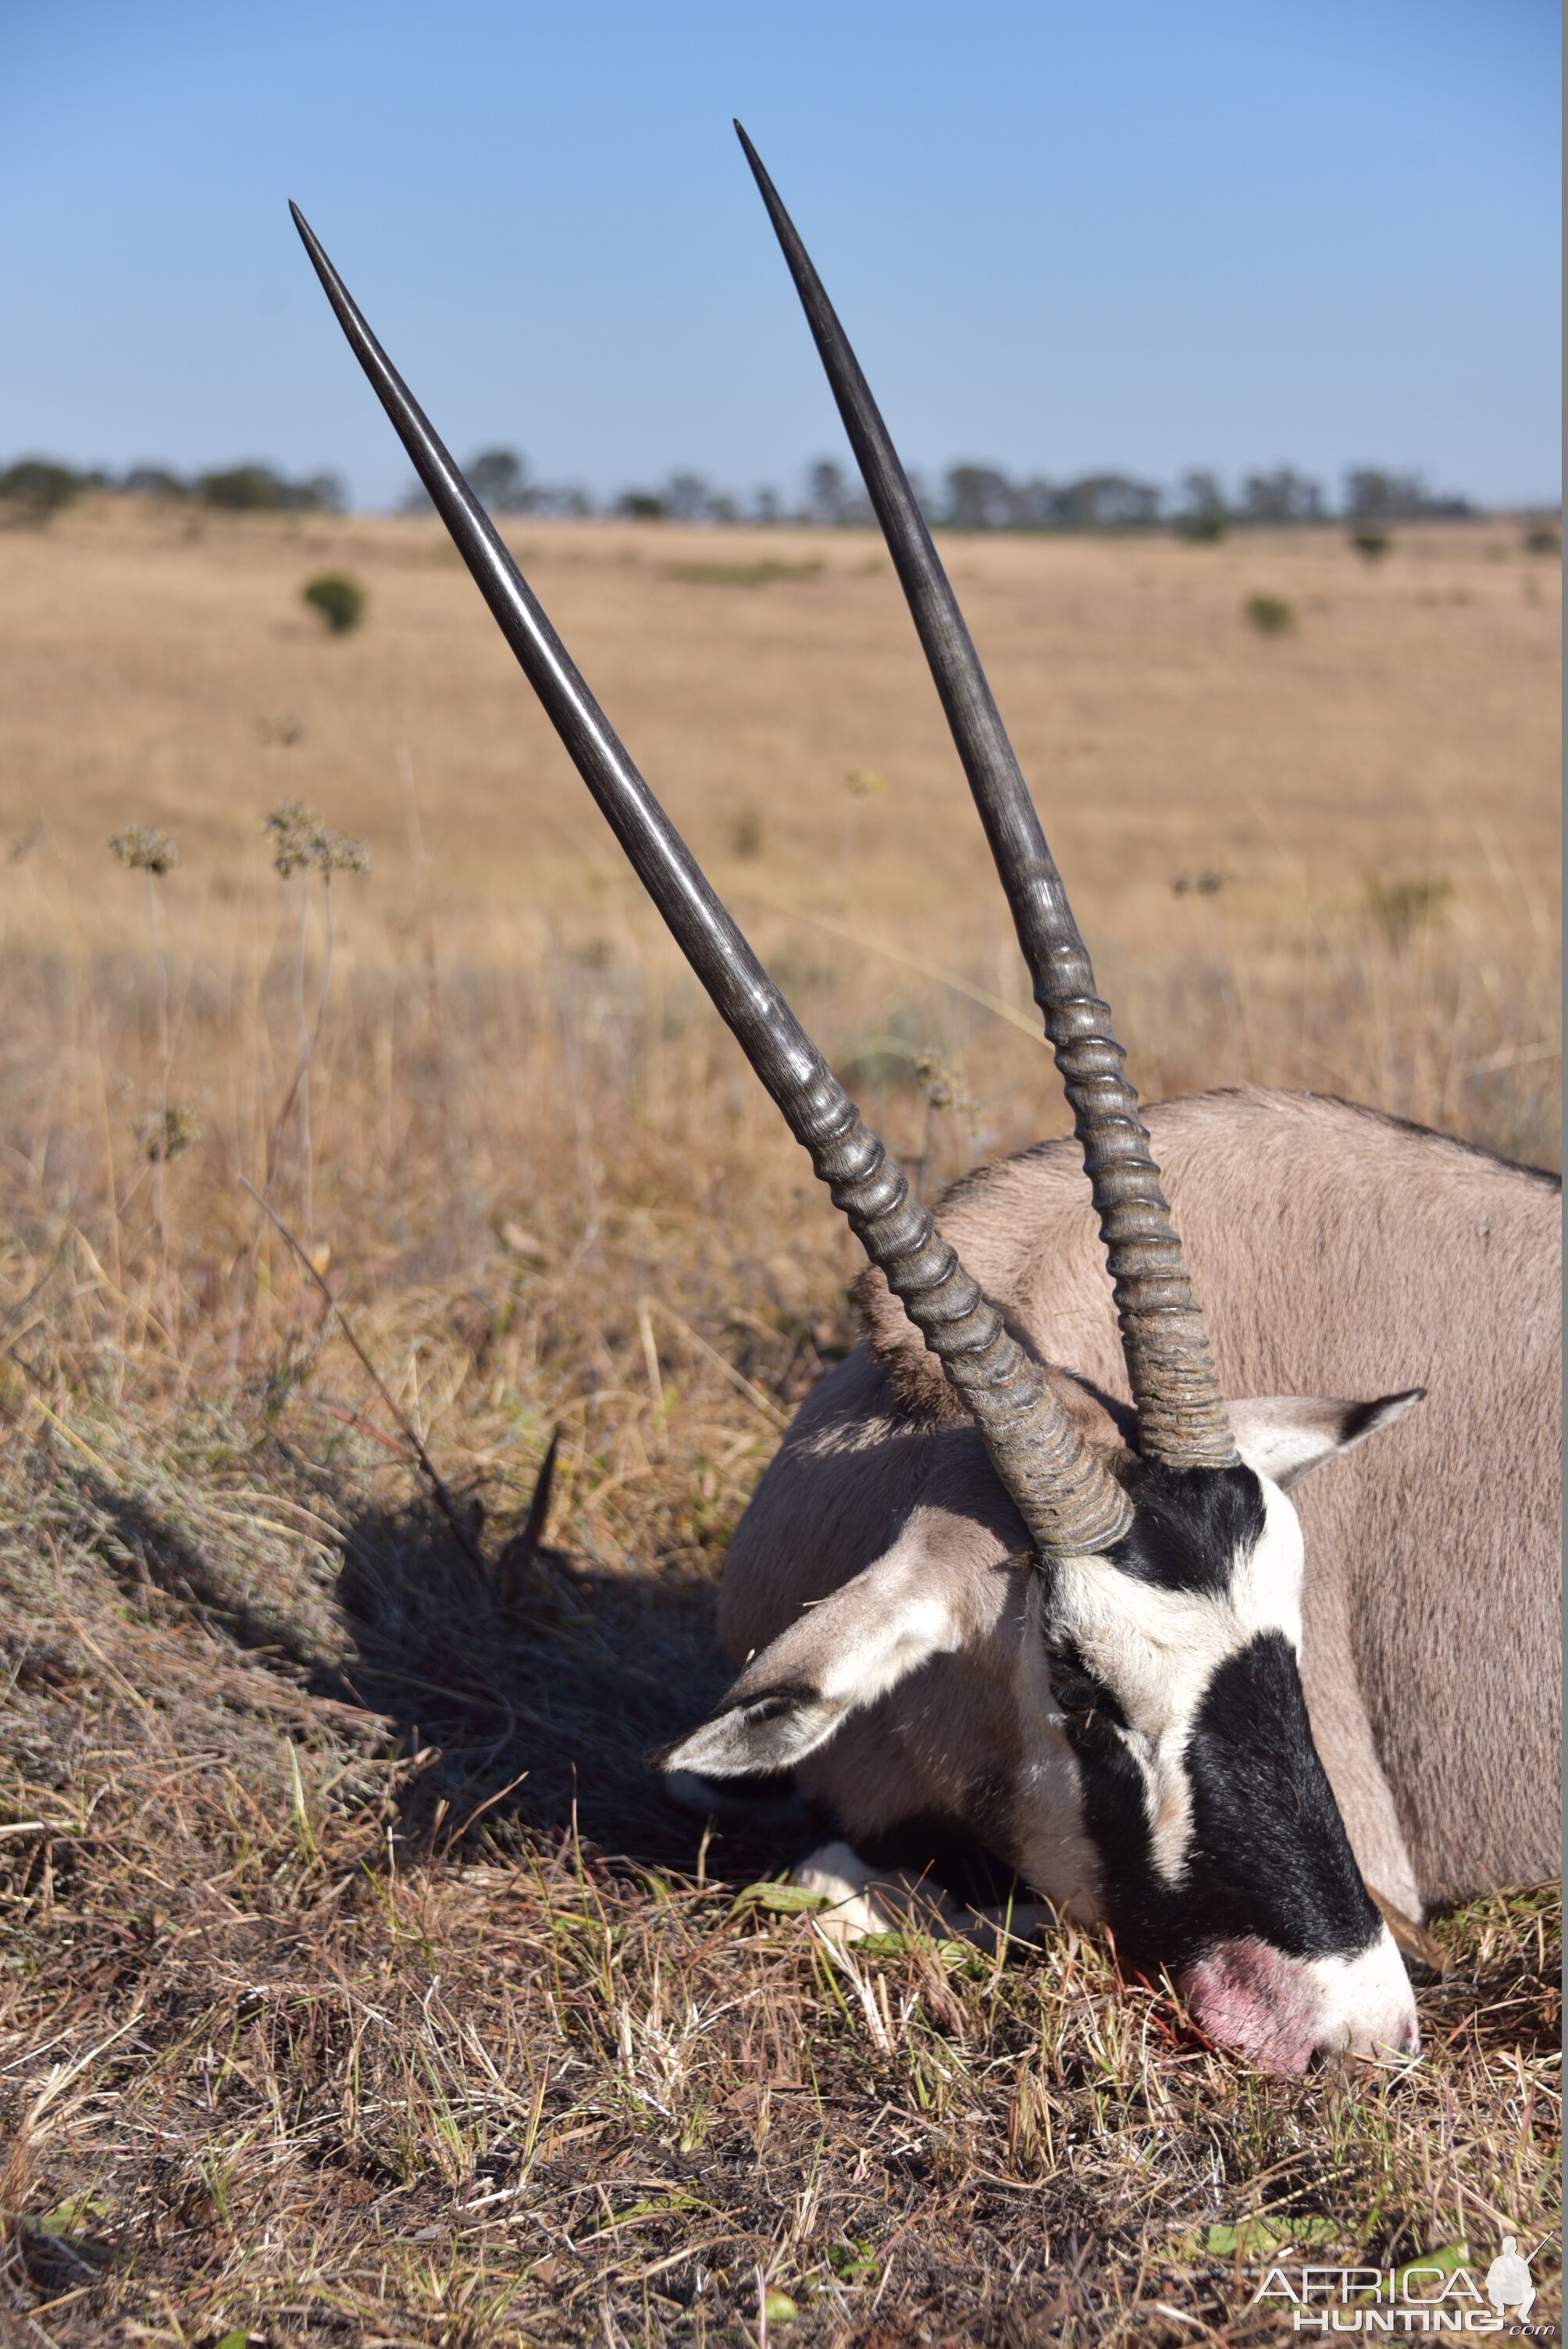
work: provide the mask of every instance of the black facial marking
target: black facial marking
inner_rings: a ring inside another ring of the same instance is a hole
[[[1234,1562],[1255,1549],[1266,1526],[1262,1484],[1253,1471],[1240,1463],[1228,1469],[1176,1469],[1153,1462],[1135,1463],[1127,1483],[1137,1511],[1130,1531],[1107,1554],[1111,1563],[1138,1580],[1167,1589],[1225,1595]]]
[[[1085,1827],[1101,1857],[1106,1914],[1128,1954],[1178,1966],[1222,1940],[1254,1936],[1290,1956],[1353,1955],[1371,1946],[1379,1930],[1312,1739],[1295,1653],[1281,1632],[1263,1632],[1217,1670],[1199,1709],[1184,1756],[1191,1787],[1192,1831],[1179,1884],[1168,1885],[1154,1868],[1144,1775],[1105,1714],[1082,1723],[1068,1712],[1066,1731],[1081,1764]]]
[[[1281,1631],[1261,1633],[1217,1671],[1205,1694],[1187,1748],[1193,1806],[1192,1873],[1205,1915],[1220,1938],[1251,1931],[1292,1956],[1348,1954],[1370,1947],[1381,1927],[1360,1877],[1312,1736],[1295,1656]]]

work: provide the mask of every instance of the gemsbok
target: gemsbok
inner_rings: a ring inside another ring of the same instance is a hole
[[[964,1177],[932,1213],[919,1203],[722,905],[592,695],[496,530],[374,336],[297,208],[294,221],[343,329],[520,664],[659,911],[871,1259],[858,1290],[866,1339],[802,1406],[731,1543],[720,1599],[720,1635],[743,1669],[715,1713],[657,1759],[700,1781],[795,1770],[844,1832],[814,1878],[854,1894],[903,1837],[940,1831],[994,1856],[1062,1913],[1110,1927],[1126,1959],[1171,1972],[1200,2027],[1269,2067],[1297,2071],[1336,2053],[1415,2054],[1419,2038],[1410,1982],[1370,1885],[1395,1913],[1555,1870],[1557,1848],[1557,1427],[1559,1186],[1553,1178],[1334,1099],[1253,1091],[1201,1095],[1140,1112],[1060,878],[941,562],[842,329],[768,176],[741,132],[891,552],[993,852],[1076,1122],[1076,1134]],[[1202,1278],[1208,1324],[1198,1309],[1173,1212]]]

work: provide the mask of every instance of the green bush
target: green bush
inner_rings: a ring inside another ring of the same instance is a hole
[[[1402,950],[1418,931],[1436,925],[1443,917],[1453,895],[1452,882],[1445,876],[1420,875],[1389,878],[1375,875],[1367,884],[1367,908],[1394,951]]]
[[[249,462],[200,475],[194,488],[204,503],[227,511],[252,512],[341,512],[344,502],[343,487],[336,476],[326,473],[292,481],[266,464]]]
[[[1382,530],[1367,527],[1356,530],[1350,533],[1350,542],[1353,547],[1364,559],[1374,563],[1379,560],[1388,552],[1392,543],[1387,533]]]
[[[1254,630],[1262,636],[1277,636],[1292,631],[1295,623],[1295,608],[1286,599],[1261,594],[1247,597],[1243,606],[1246,618]]]
[[[0,473],[0,498],[26,519],[44,523],[55,511],[70,502],[86,484],[83,477],[66,466],[51,460],[35,458],[23,460]]]
[[[1531,527],[1525,532],[1522,543],[1526,553],[1555,558],[1560,557],[1562,551],[1562,536],[1560,528],[1546,526]]]
[[[761,854],[765,843],[765,827],[760,814],[754,808],[747,807],[738,812],[731,828],[731,847],[738,858],[754,859]]]
[[[1198,512],[1182,516],[1176,525],[1177,535],[1183,540],[1194,543],[1217,543],[1226,536],[1229,525],[1226,515],[1216,512]]]
[[[365,589],[347,574],[330,573],[313,577],[301,591],[304,602],[318,615],[331,634],[347,634],[361,623],[367,600]]]

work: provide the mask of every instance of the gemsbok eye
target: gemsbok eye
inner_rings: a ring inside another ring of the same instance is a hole
[[[1065,1713],[1081,1717],[1107,1710],[1111,1701],[1107,1687],[1075,1657],[1053,1654],[1049,1662],[1049,1678],[1054,1695]]]

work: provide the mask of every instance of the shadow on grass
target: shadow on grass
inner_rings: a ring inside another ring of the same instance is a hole
[[[610,1860],[693,1872],[710,1823],[673,1804],[645,1754],[704,1716],[733,1675],[714,1638],[714,1583],[704,1575],[671,1570],[637,1575],[582,1571],[561,1551],[542,1548],[521,1576],[480,1568],[459,1548],[449,1526],[420,1505],[394,1508],[343,1495],[343,1559],[335,1597],[350,1653],[244,1596],[195,1540],[145,1503],[95,1478],[88,1485],[105,1533],[100,1551],[122,1585],[155,1589],[198,1619],[212,1639],[277,1671],[311,1696],[354,1702],[391,1722],[397,1750],[424,1765],[407,1776],[400,1802],[409,1848],[457,1851],[481,1827],[504,1847],[574,1832]],[[786,1868],[829,1832],[822,1817],[785,1782],[753,1783],[711,1827],[702,1862],[712,1878],[746,1880]]]
[[[691,1872],[708,1823],[676,1807],[645,1759],[649,1750],[702,1717],[733,1675],[713,1636],[714,1584],[703,1576],[672,1570],[634,1576],[579,1570],[560,1551],[542,1549],[515,1599],[459,1551],[447,1527],[422,1514],[361,1506],[349,1524],[337,1597],[357,1652],[337,1687],[397,1723],[408,1754],[438,1749],[412,1780],[404,1799],[405,1831],[412,1840],[442,1847],[482,1826],[500,1842],[575,1831],[609,1858]],[[705,1860],[710,1877],[746,1878],[788,1866],[808,1847],[816,1819],[794,1792],[760,1787],[745,1817],[714,1826]]]

